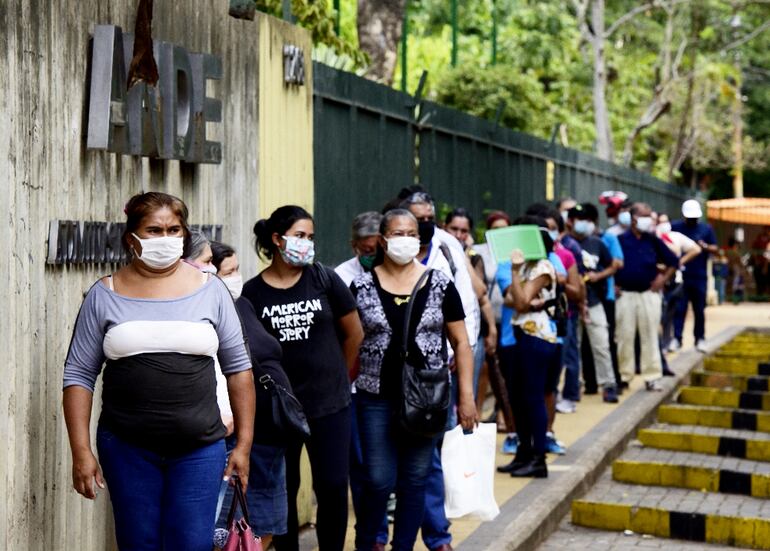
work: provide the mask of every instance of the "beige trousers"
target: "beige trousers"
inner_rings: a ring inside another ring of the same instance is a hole
[[[640,365],[642,377],[646,381],[656,380],[662,376],[662,367],[660,358],[658,329],[660,325],[661,317],[662,298],[660,294],[651,291],[639,292],[623,291],[617,299],[616,304],[616,325],[615,336],[618,354],[619,369],[623,382],[630,382],[635,372],[635,357],[634,346],[635,336],[638,330],[641,346]]]
[[[602,389],[611,386],[615,386],[616,382],[612,366],[609,343],[609,327],[603,304],[599,303],[588,308],[588,321],[581,321],[578,330],[578,353],[581,357],[582,366],[582,356],[580,352],[582,343],[583,327],[587,334],[593,357],[597,386]]]

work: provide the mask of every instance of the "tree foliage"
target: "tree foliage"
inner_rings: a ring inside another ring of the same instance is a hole
[[[336,34],[335,29],[336,15],[331,7],[331,2],[324,0],[291,0],[291,13],[297,24],[309,30],[312,34],[313,44],[325,46],[324,50],[331,50],[336,56],[344,58],[342,64],[351,68],[365,66],[368,62],[366,55],[358,48],[358,44],[351,32]],[[283,7],[283,0],[247,0],[253,3],[256,9],[277,17],[282,17]]]
[[[770,22],[770,3],[726,0],[616,0],[606,3],[606,27],[607,101],[615,151],[623,151],[630,135],[637,133],[628,150],[628,163],[663,178],[675,177],[688,182],[691,172],[732,167],[732,116],[736,95],[744,99],[746,169],[764,170],[770,139],[770,31],[761,30]],[[502,125],[548,138],[556,124],[564,124],[569,146],[593,152],[596,138],[593,116],[591,52],[581,35],[574,2],[567,0],[486,0],[459,3],[459,51],[457,67],[451,67],[451,17],[448,0],[414,0],[409,13],[408,88],[413,89],[423,69],[429,70],[427,97],[479,116],[493,118],[501,102],[505,103],[501,119]],[[496,9],[498,24],[497,64],[491,64],[492,15]]]

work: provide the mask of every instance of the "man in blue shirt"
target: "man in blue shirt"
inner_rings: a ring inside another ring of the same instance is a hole
[[[630,383],[635,371],[635,334],[639,334],[641,351],[640,366],[647,390],[654,391],[661,390],[658,380],[663,375],[659,350],[658,329],[661,317],[662,297],[661,292],[665,283],[676,271],[678,260],[661,239],[651,232],[653,228],[652,210],[648,204],[638,202],[631,208],[632,222],[631,229],[619,237],[625,260],[623,268],[616,273],[616,282],[620,292],[617,298],[616,311],[616,334],[618,349],[619,369],[624,382]],[[658,271],[658,264],[666,265],[665,271]]]
[[[672,224],[672,230],[679,232],[693,240],[701,247],[702,251],[698,256],[688,263],[683,271],[684,295],[679,301],[676,314],[674,329],[675,338],[668,350],[676,350],[681,347],[684,324],[689,302],[692,303],[694,319],[694,336],[697,350],[705,353],[705,313],[707,286],[707,269],[709,256],[718,252],[715,234],[710,225],[699,221],[702,216],[702,210],[698,201],[691,199],[684,202],[682,206],[682,213],[685,220],[678,220]]]

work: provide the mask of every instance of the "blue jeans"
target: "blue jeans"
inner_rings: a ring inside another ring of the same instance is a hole
[[[424,517],[421,529],[422,538],[425,545],[429,549],[433,549],[445,544],[451,543],[452,539],[449,529],[451,524],[445,513],[445,491],[440,453],[444,435],[441,435],[432,455],[430,468],[426,482],[425,494],[426,500]],[[451,376],[451,394],[450,407],[446,430],[452,430],[458,423],[458,417],[457,410],[459,385],[456,370]],[[480,346],[483,352],[483,342]]]
[[[410,434],[400,426],[393,403],[385,399],[359,391],[355,396],[357,418],[364,471],[361,495],[364,504],[356,524],[356,550],[369,551],[374,546],[386,512],[388,496],[395,488],[397,499],[392,547],[392,551],[412,551],[424,515],[426,482],[437,440]]]
[[[485,360],[485,350],[484,337],[480,336],[474,348],[473,347],[474,357],[473,388],[473,394],[475,399],[477,397],[478,389],[478,384],[482,367]]]
[[[558,345],[526,334],[515,326],[517,345],[517,361],[514,367],[512,380],[509,384],[509,390],[519,441],[518,454],[525,458],[535,455],[545,455],[545,440],[547,428],[547,413],[545,404],[546,378],[548,367],[553,362],[558,351]]]
[[[451,524],[445,513],[445,491],[440,453],[440,443],[433,449],[429,471],[426,482],[425,495],[425,511],[421,529],[422,538],[425,545],[428,549],[434,549],[442,545],[451,543],[452,539],[449,529]]]
[[[365,506],[362,500],[364,479],[365,479],[365,469],[363,463],[360,438],[358,428],[357,416],[355,407],[356,401],[355,398],[351,404],[351,434],[350,457],[350,484],[352,501],[356,520],[359,519]],[[382,524],[376,538],[377,543],[383,544],[387,544],[389,532],[387,515],[385,513]]]
[[[577,316],[570,316],[567,321],[567,332],[563,339],[563,344],[561,352],[562,356],[562,364],[565,365],[566,373],[562,393],[562,397],[567,400],[580,401],[580,357],[578,349],[577,329],[579,325]]]
[[[118,546],[121,551],[211,551],[212,545],[217,498],[224,470],[225,454],[224,439],[186,453],[166,456],[125,442],[107,430],[100,428],[97,432],[97,447],[100,461],[110,493],[114,516]]]
[[[678,301],[675,322],[675,336],[681,343],[685,320],[686,315],[689,303],[692,303],[694,319],[694,337],[696,341],[704,338],[705,332],[706,280],[700,281],[697,280],[693,281],[684,281],[683,297]]]

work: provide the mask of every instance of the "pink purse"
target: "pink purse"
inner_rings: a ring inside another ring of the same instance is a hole
[[[263,551],[261,540],[254,535],[250,526],[248,509],[240,482],[237,478],[234,481],[234,494],[229,513],[227,523],[228,534],[227,539],[222,551]],[[239,504],[244,517],[236,521],[235,516],[236,509]]]

